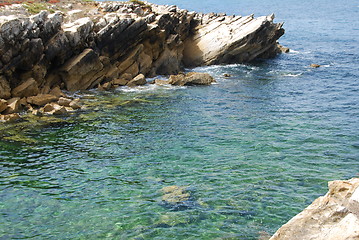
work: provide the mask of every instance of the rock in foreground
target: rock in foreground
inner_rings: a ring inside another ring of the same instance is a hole
[[[359,240],[359,178],[354,178],[347,181],[333,181],[329,182],[329,192],[324,196],[320,197],[300,213],[294,217],[287,223],[282,226],[269,240],[354,240]]]

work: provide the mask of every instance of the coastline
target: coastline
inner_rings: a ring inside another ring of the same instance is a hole
[[[226,63],[240,63],[249,62],[257,58],[272,58],[282,51],[277,41],[284,32],[281,24],[273,23],[274,15],[255,18],[251,16],[227,16],[223,14],[202,14],[181,9],[175,6],[163,6],[137,1],[124,3],[118,2],[86,2],[68,3],[69,11],[56,11],[56,7],[49,7],[51,11],[41,11],[33,16],[24,5],[6,6],[0,19],[1,38],[0,44],[1,60],[0,67],[1,109],[3,121],[17,120],[20,116],[19,112],[27,111],[34,114],[64,114],[80,108],[79,99],[73,99],[64,93],[95,88],[106,90],[123,86],[134,86],[147,84],[145,77],[153,77],[157,75],[175,75],[167,81],[157,81],[158,84],[210,84],[213,80],[205,82],[199,80],[184,82],[186,76],[180,74],[185,67],[190,67]]]

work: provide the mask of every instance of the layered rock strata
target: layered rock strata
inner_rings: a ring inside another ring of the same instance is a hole
[[[50,94],[53,88],[71,91],[83,90],[96,87],[100,84],[105,89],[114,86],[132,86],[145,83],[142,76],[146,77],[161,74],[177,74],[186,66],[191,66],[250,61],[258,57],[272,57],[280,51],[277,42],[278,38],[283,34],[282,24],[273,23],[273,15],[259,18],[210,14],[200,14],[181,9],[175,6],[163,6],[152,4],[145,4],[111,2],[91,3],[70,6],[73,10],[66,12],[57,12],[50,14],[47,10],[30,16],[19,4],[14,11],[17,15],[12,15],[9,9],[2,17],[0,12],[0,98],[7,100],[15,97],[26,98],[40,94]]]
[[[350,240],[359,239],[359,178],[354,178],[347,181],[333,181],[329,182],[329,192],[324,196],[320,197],[300,213],[294,217],[287,223],[282,226],[270,239],[271,240],[346,240]]]

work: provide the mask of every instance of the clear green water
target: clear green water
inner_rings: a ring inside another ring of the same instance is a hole
[[[51,120],[32,119],[13,125],[0,125],[0,239],[257,239],[262,231],[272,233],[316,198],[327,191],[327,181],[355,177],[359,172],[359,113],[358,30],[355,18],[349,17],[358,13],[358,9],[349,4],[329,9],[347,13],[338,23],[334,14],[313,14],[319,7],[292,4],[294,8],[289,12],[280,7],[279,1],[274,1],[273,5],[287,22],[287,33],[282,43],[298,51],[271,60],[245,65],[216,66],[194,69],[211,73],[218,81],[213,86],[180,88],[147,86],[133,90],[123,89],[105,93],[93,92],[82,93],[89,108],[70,117]],[[169,185],[187,186],[192,197],[189,208],[181,211],[174,211],[161,205],[162,188]],[[325,65],[318,69],[308,68],[312,62]],[[223,73],[230,73],[232,78],[222,78]],[[262,8],[257,4],[252,3],[254,9]],[[291,18],[289,13],[301,16]]]

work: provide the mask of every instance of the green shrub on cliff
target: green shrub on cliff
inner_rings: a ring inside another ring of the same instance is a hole
[[[24,6],[28,11],[28,12],[32,14],[36,14],[43,10],[47,10],[51,12],[52,14],[54,11],[54,10],[49,8],[47,3],[35,2],[33,3],[28,3],[24,4]]]

